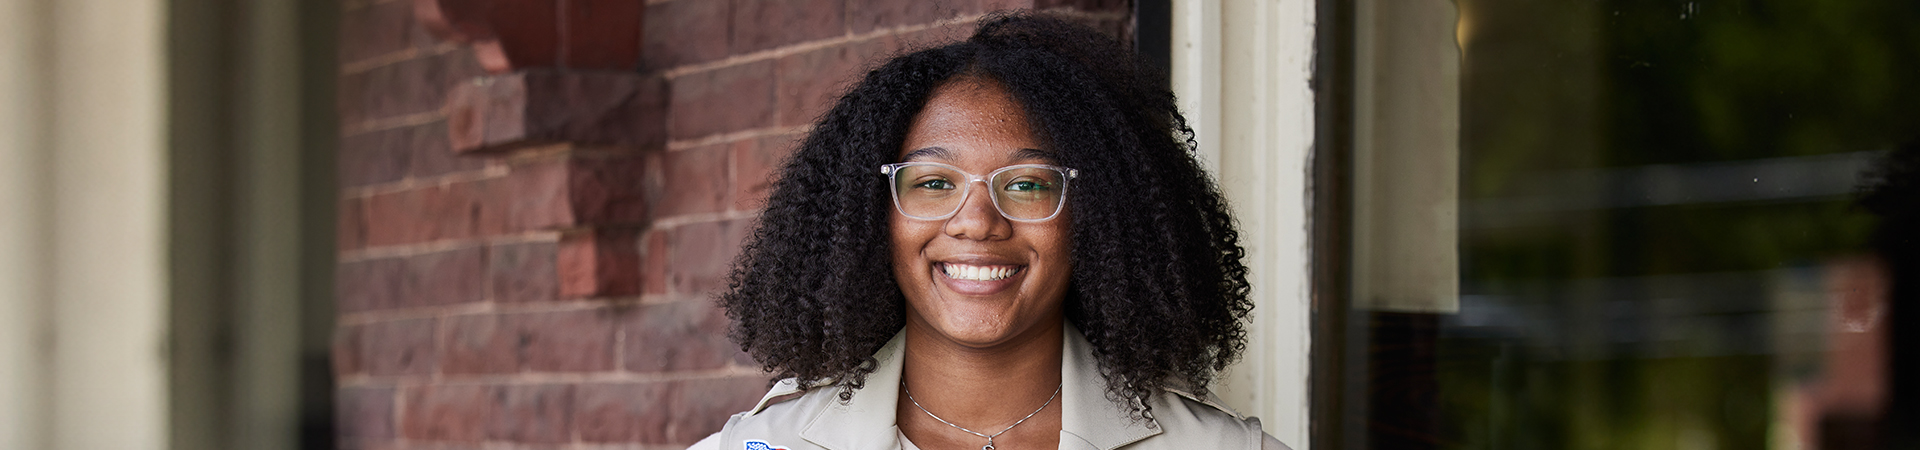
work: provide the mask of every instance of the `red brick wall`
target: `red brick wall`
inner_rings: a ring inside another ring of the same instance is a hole
[[[339,320],[334,351],[343,448],[680,448],[718,429],[727,415],[749,407],[764,391],[768,378],[725,337],[726,320],[711,301],[767,187],[767,176],[837,93],[874,58],[912,46],[961,38],[983,11],[1009,6],[1069,10],[1118,33],[1127,27],[1126,1],[1107,0],[956,0],[942,3],[902,0],[647,0],[638,71],[520,68],[508,73],[487,74],[470,46],[443,40],[424,29],[410,0],[344,1],[339,102],[343,141],[340,151]]]

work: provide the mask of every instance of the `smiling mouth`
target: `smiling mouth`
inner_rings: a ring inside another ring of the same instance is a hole
[[[940,268],[947,277],[958,280],[977,281],[993,281],[1006,279],[1020,272],[1023,266],[1007,265],[972,265],[952,263],[941,263]]]

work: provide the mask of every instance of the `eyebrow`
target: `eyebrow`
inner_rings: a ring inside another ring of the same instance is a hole
[[[901,161],[911,161],[933,159],[950,161],[954,158],[951,151],[942,147],[934,146],[913,150],[902,157]],[[1049,163],[1057,163],[1058,159],[1053,153],[1043,150],[1028,148],[1023,148],[1014,152],[1013,159],[1018,160],[1040,160]]]

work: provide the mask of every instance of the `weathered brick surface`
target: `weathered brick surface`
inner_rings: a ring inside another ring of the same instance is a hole
[[[412,2],[378,2],[362,8],[348,10],[341,15],[339,51],[339,60],[344,63],[353,63],[375,58],[388,56],[405,50],[431,45],[430,39],[415,26]]]
[[[740,351],[725,335],[728,323],[724,314],[709,300],[702,298],[647,306],[637,313],[628,315],[621,326],[625,338],[624,365],[626,370],[641,373],[721,369],[729,365]]]
[[[928,23],[950,17],[978,14],[982,4],[976,0],[935,0],[913,1],[881,0],[847,0],[848,27],[855,33],[868,33],[877,28],[887,28]]]
[[[389,387],[347,387],[339,390],[335,396],[335,408],[341,437],[350,440],[373,440],[390,439],[395,436],[394,422],[395,400],[394,389]]]
[[[713,292],[724,286],[727,270],[746,232],[747,220],[729,220],[689,224],[673,229],[666,237],[666,279],[670,292],[681,293],[696,293]]]
[[[456,83],[468,80],[484,73],[470,51],[461,50],[397,62],[368,69],[364,72],[341,75],[339,87],[341,123],[349,127],[354,127],[367,121],[401,116],[439,112],[444,103],[446,94]]]
[[[498,244],[490,248],[488,262],[488,296],[498,303],[524,303],[550,301],[558,298],[558,279],[556,274],[557,244],[552,242]]]
[[[353,340],[359,347],[358,356],[361,364],[367,374],[375,376],[402,376],[427,375],[433,372],[437,365],[437,353],[435,349],[435,332],[434,319],[415,319],[381,322],[351,327],[345,332],[359,334]]]
[[[336,289],[341,320],[332,343],[342,449],[470,449],[673,448],[697,441],[758,400],[768,385],[757,364],[724,337],[729,323],[713,301],[779,167],[809,125],[878,57],[964,38],[973,27],[966,19],[1004,6],[1071,9],[1079,19],[1121,34],[1130,23],[1123,0],[541,0],[510,5],[538,9],[517,15],[482,9],[457,13],[495,15],[482,22],[508,34],[535,31],[534,48],[490,47],[485,38],[454,42],[428,33],[417,6],[482,5],[448,0],[358,2],[344,9],[341,28],[339,262]],[[487,74],[481,60],[512,54],[551,58],[532,67],[497,60]]]
[[[690,214],[719,212],[725,210],[729,203],[731,181],[729,160],[735,144],[718,144],[667,153],[662,158],[664,185],[678,191],[661,199],[658,213],[664,217]]]
[[[736,54],[768,49],[778,46],[843,35],[847,31],[843,20],[847,0],[733,0],[731,51]]]
[[[582,441],[593,443],[690,444],[719,429],[731,414],[751,407],[764,394],[767,384],[762,377],[730,377],[717,379],[632,383],[587,384],[579,387],[576,419]]]
[[[336,229],[336,248],[342,251],[358,250],[365,247],[367,240],[368,223],[366,221],[364,200],[354,198],[349,198],[340,200],[337,210],[339,214]]]
[[[489,437],[502,395],[501,386],[470,384],[440,384],[408,387],[403,395],[404,411],[401,421],[401,437],[412,439],[468,442],[479,442]]]
[[[765,127],[773,124],[774,100],[773,61],[753,62],[685,75],[672,80],[669,125],[669,137],[673,139],[692,139],[714,134]]]
[[[498,401],[496,413],[489,425],[489,436],[496,440],[532,443],[558,443],[571,442],[574,410],[574,387],[570,385],[523,385],[507,386],[497,395]]]
[[[477,314],[448,318],[447,347],[443,353],[443,373],[451,375],[530,372],[569,373],[603,372],[614,369],[614,351],[619,314],[604,310],[503,314]]]
[[[763,207],[778,168],[800,144],[801,135],[774,135],[752,140],[744,140],[734,144],[732,157],[734,180],[732,199],[732,209],[742,211],[757,210]]]
[[[864,73],[860,69],[873,59],[889,53],[897,45],[894,37],[887,36],[842,44],[788,56],[777,60],[778,86],[776,95],[778,124],[788,126],[806,125],[817,121],[820,117],[846,89]]]
[[[449,97],[446,108],[449,119],[447,130],[452,136],[451,146],[456,152],[507,151],[523,147],[561,143],[580,145],[646,148],[662,146],[665,141],[665,81],[658,77],[638,74],[609,72],[582,72],[546,69],[480,77],[455,87]]]
[[[642,262],[640,233],[637,229],[615,228],[599,228],[567,232],[560,242],[557,267],[560,278],[560,296],[574,298],[634,295],[642,292]]]
[[[648,158],[637,156],[584,160],[568,158],[532,162],[509,167],[504,175],[417,187],[399,191],[373,194],[365,198],[366,245],[376,247],[493,237],[533,231],[550,231],[595,224],[640,224],[648,218],[648,196],[642,178],[647,171]]]
[[[649,5],[644,29],[643,70],[657,70],[721,59],[729,54],[730,0],[673,0]]]

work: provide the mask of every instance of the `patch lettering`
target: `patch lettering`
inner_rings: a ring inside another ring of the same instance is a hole
[[[757,440],[745,440],[745,450],[791,450],[786,447],[780,446],[774,446],[765,441]]]

